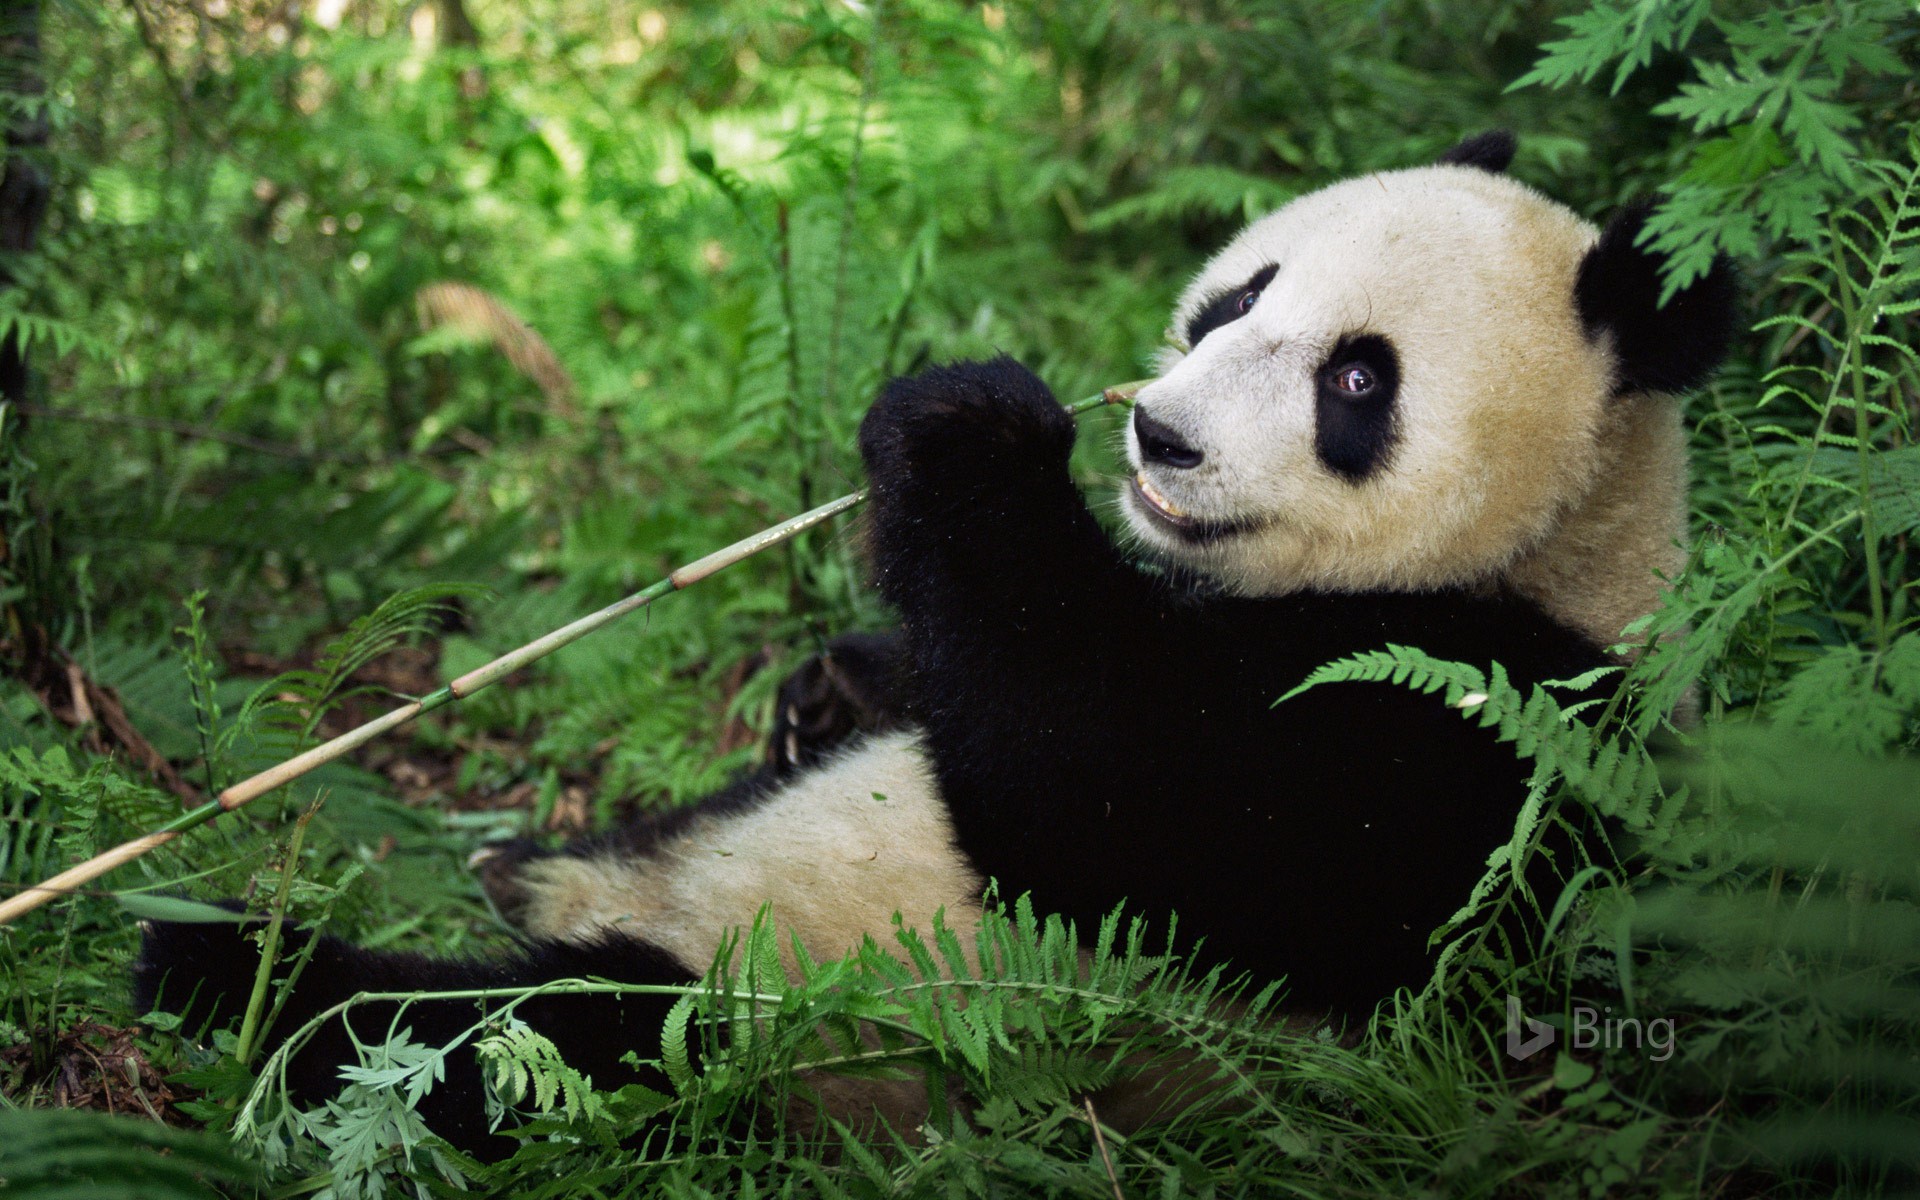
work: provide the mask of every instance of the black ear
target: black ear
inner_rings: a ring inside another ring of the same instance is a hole
[[[1512,160],[1517,149],[1517,140],[1511,132],[1506,130],[1493,130],[1466,138],[1440,157],[1436,165],[1458,165],[1472,167],[1496,174],[1504,172]]]
[[[1616,390],[1621,393],[1638,391],[1683,392],[1706,382],[1726,355],[1736,314],[1737,290],[1734,268],[1725,255],[1717,255],[1711,269],[1660,307],[1660,256],[1635,244],[1655,204],[1649,198],[1624,207],[1610,219],[1600,238],[1581,263],[1575,285],[1575,305],[1588,335],[1596,338],[1603,330],[1611,333],[1617,361]]]

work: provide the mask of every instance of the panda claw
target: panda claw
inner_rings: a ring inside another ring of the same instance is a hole
[[[500,855],[501,851],[500,847],[494,846],[482,846],[469,854],[465,860],[466,869],[472,871],[477,870]]]

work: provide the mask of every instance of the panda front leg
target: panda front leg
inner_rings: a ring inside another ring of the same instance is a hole
[[[337,1096],[344,1084],[338,1069],[359,1062],[354,1041],[379,1045],[394,1031],[409,1029],[411,1042],[437,1048],[451,1044],[527,989],[566,980],[604,980],[622,984],[686,985],[692,975],[669,955],[642,941],[611,934],[582,942],[532,942],[510,957],[488,961],[446,959],[362,949],[330,936],[316,936],[287,928],[274,975],[280,984],[312,943],[310,956],[261,1048],[269,1052],[311,1021],[360,994],[498,990],[498,997],[361,1002],[328,1017],[288,1061],[286,1079],[295,1102],[307,1108]],[[133,974],[137,1011],[176,1013],[188,1035],[234,1025],[244,1013],[261,957],[254,934],[264,922],[254,918],[238,923],[149,922]],[[630,1051],[643,1060],[659,1058],[661,1031],[676,994],[602,991],[536,993],[514,1006],[514,1015],[554,1042],[565,1062],[608,1091],[632,1082],[670,1091],[662,1072],[622,1062]],[[486,1115],[482,1067],[469,1036],[447,1056],[444,1076],[420,1102],[418,1110],[428,1127],[458,1149],[481,1160],[507,1157],[519,1143],[492,1135]]]
[[[1068,470],[1076,423],[1032,373],[1005,358],[939,368],[888,384],[862,424],[861,445],[871,483],[870,548],[880,588],[901,614],[907,647],[905,685],[911,712],[920,725],[957,842],[981,874],[1089,927],[1122,895],[1106,877],[1122,863],[1152,863],[1163,839],[1153,823],[1161,808],[1138,774],[1148,766],[1163,780],[1219,769],[1208,735],[1216,728],[1193,697],[1205,692],[1222,670],[1208,633],[1172,587],[1127,563],[1090,512]]]
[[[1146,578],[1123,560],[1085,504],[1068,471],[1076,424],[1042,381],[1014,359],[1005,357],[938,367],[888,383],[860,426],[860,447],[871,484],[870,547],[878,586],[906,620],[910,662],[924,670],[931,638],[949,633],[1045,647],[1064,637],[1075,646],[1094,643],[1108,631],[1132,626],[1151,604],[1153,591]]]

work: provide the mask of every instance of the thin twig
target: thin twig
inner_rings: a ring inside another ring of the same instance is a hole
[[[370,460],[319,450],[311,450],[183,423],[124,414],[102,414],[82,412],[68,408],[53,408],[23,404],[15,407],[29,416],[57,420],[72,421],[116,427],[130,427],[165,433],[191,439],[212,441],[260,453],[306,461],[323,461],[363,465]]]
[[[881,20],[882,4],[876,0],[870,12],[871,40],[861,74],[861,91],[855,117],[846,186],[843,194],[833,291],[833,302],[822,390],[823,398],[829,398],[837,394],[839,364],[846,303],[846,280],[854,225],[865,134],[877,88],[876,67],[883,48]]]
[[[1086,1097],[1083,1101],[1089,1123],[1092,1129],[1097,1149],[1112,1188],[1115,1200],[1126,1200],[1104,1137],[1091,1097]]]
[[[170,93],[185,115],[191,118],[193,106],[191,92],[180,79],[169,57],[140,0],[130,0],[128,6],[134,16],[142,42],[151,55]]]
[[[779,544],[858,505],[867,496],[864,491],[843,496],[687,564],[639,592],[547,634],[460,677],[430,693],[221,791],[216,798],[187,812],[161,828],[102,853],[0,903],[0,926],[95,878],[324,765],[424,713],[465,698],[508,675],[670,593],[688,587],[729,566]],[[1068,407],[1075,416],[1096,407],[1129,402],[1145,381],[1115,386]]]

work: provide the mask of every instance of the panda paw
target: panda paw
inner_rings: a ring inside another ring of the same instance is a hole
[[[808,659],[785,680],[777,691],[773,731],[766,752],[766,768],[778,779],[829,758],[858,734],[894,728],[907,719],[900,680],[903,651],[897,634],[850,633],[831,639],[823,652]]]
[[[532,838],[520,837],[484,845],[467,856],[466,866],[475,876],[484,894],[504,922],[516,930],[525,931],[533,896],[526,874],[526,868],[534,862],[551,857],[556,853]]]
[[[985,488],[1003,488],[1017,481],[1023,468],[1064,470],[1074,442],[1074,420],[1040,379],[1015,360],[1004,355],[991,360],[936,367],[888,383],[860,426],[860,447],[870,479],[882,496],[916,484],[937,484],[947,478]]]

